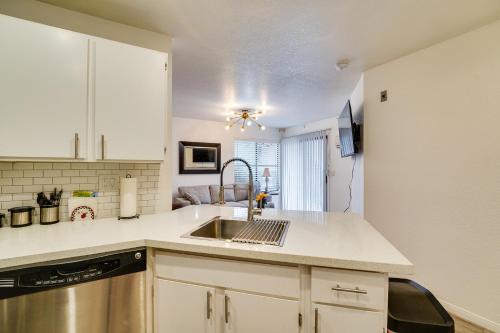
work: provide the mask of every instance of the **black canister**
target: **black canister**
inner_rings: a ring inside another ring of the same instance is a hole
[[[20,207],[15,207],[8,210],[9,211],[11,215],[11,219],[10,226],[13,227],[21,227],[28,226],[32,224],[33,212],[35,208],[31,206],[24,206]]]
[[[0,229],[3,225],[2,223],[5,219],[5,214],[1,213],[0,214]]]

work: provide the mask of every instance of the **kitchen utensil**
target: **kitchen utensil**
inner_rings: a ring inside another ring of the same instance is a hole
[[[8,210],[10,212],[11,216],[11,224],[10,222],[11,227],[21,227],[28,226],[32,224],[32,220],[33,212],[35,208],[31,206],[23,206],[21,207],[15,207]]]
[[[56,200],[56,204],[59,205],[60,205],[60,203],[62,196],[63,190],[61,189],[58,194]]]
[[[1,213],[0,214],[0,229],[2,226],[2,220],[5,219],[5,214]]]
[[[53,203],[56,199],[56,195],[57,191],[55,188],[54,191],[50,193],[49,198],[50,198],[50,202],[52,202]]]
[[[58,223],[59,221],[59,205],[46,205],[44,206],[40,206],[40,224],[44,225]]]
[[[45,206],[51,206],[51,207],[60,205],[61,198],[62,196],[63,190],[57,191],[57,188],[54,188],[54,191],[50,193],[50,199],[47,198],[44,192],[41,192],[37,194],[37,203],[38,203],[40,207]]]
[[[41,192],[37,194],[37,202],[40,206],[45,205],[50,205],[51,203],[51,201],[46,197],[45,193]]]

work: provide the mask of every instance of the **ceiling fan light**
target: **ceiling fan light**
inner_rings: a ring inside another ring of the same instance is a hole
[[[230,129],[230,125],[226,124],[225,129],[225,130],[229,130]]]

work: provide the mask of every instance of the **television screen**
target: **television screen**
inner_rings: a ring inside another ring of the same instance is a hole
[[[338,118],[339,138],[340,143],[341,155],[343,157],[351,156],[357,153],[357,148],[355,140],[355,125],[352,120],[352,113],[350,103],[350,101],[348,101]]]
[[[193,147],[193,162],[201,163],[206,162],[210,162],[214,163],[216,159],[216,149],[212,148],[203,148]]]

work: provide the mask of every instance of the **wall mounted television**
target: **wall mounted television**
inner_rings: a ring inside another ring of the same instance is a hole
[[[345,157],[352,156],[359,152],[359,141],[360,135],[359,130],[360,126],[353,122],[351,105],[349,99],[338,118],[339,140],[340,143],[341,157]]]

